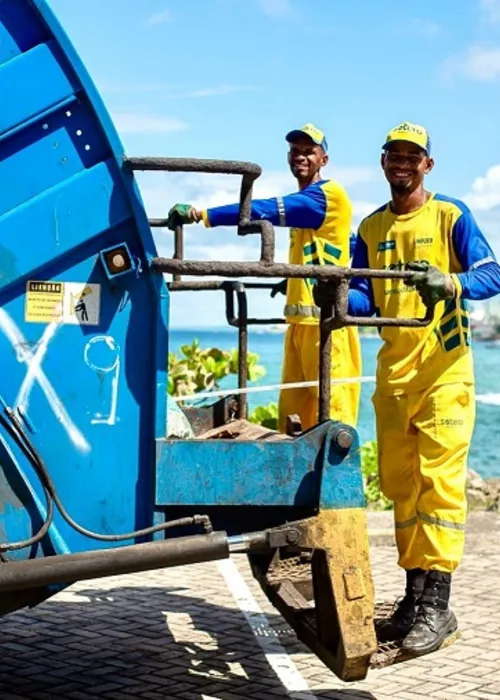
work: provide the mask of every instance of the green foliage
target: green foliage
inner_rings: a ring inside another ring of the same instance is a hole
[[[391,502],[381,492],[378,472],[377,441],[368,441],[361,446],[361,465],[363,478],[365,489],[365,496],[367,505],[378,510],[391,510],[393,506]]]
[[[255,423],[272,430],[278,430],[278,403],[271,403],[266,406],[257,406],[249,416],[249,422]]]
[[[216,390],[219,386],[221,380],[229,374],[238,374],[238,350],[225,351],[215,348],[201,348],[198,340],[194,339],[191,345],[182,345],[179,353],[169,353],[168,360],[168,394],[176,396],[186,396],[201,392]],[[259,356],[255,353],[249,353],[247,358],[248,376],[249,381],[253,381],[266,375],[264,367],[258,364]]]

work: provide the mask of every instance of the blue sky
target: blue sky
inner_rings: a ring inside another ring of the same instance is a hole
[[[388,128],[406,119],[426,125],[431,134],[436,165],[427,187],[467,201],[500,255],[500,0],[422,0],[415,4],[384,0],[349,0],[105,0],[49,0],[87,66],[114,119],[129,154],[228,158],[257,161],[265,170],[256,187],[257,196],[271,196],[293,190],[294,183],[287,171],[285,132],[310,120],[327,132],[331,164],[326,174],[340,179],[354,204],[354,224],[387,198],[387,188],[378,165],[381,144]],[[234,201],[238,191],[237,178],[191,175],[146,174],[139,181],[149,214],[163,216],[178,201],[210,206]],[[258,246],[255,238],[238,238],[232,229],[208,231],[198,225],[188,230],[186,257],[201,259],[256,259]],[[214,302],[214,296],[177,295],[172,302],[172,326],[223,325],[222,300]],[[279,315],[283,300],[260,295],[255,303],[268,314]],[[171,252],[171,234],[161,231],[155,235],[161,254]],[[287,231],[277,229],[278,257],[286,259]]]

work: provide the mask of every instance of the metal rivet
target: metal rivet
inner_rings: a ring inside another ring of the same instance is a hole
[[[352,446],[353,440],[353,436],[350,431],[341,429],[337,434],[335,438],[337,444],[341,449],[348,450]]]
[[[88,151],[89,151],[91,147],[89,147],[91,146],[87,144],[86,146],[85,144],[85,150]]]
[[[83,132],[81,131],[83,130],[77,130],[76,133],[77,136],[81,136]]]

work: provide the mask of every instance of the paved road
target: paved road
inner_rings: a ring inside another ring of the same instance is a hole
[[[131,700],[212,700],[293,698],[297,700],[350,700],[430,700],[500,699],[500,520],[485,515],[480,526],[472,524],[465,559],[455,578],[453,602],[464,636],[452,646],[426,658],[371,672],[365,682],[347,685],[340,682],[298,642],[289,628],[270,606],[251,577],[244,558],[235,559],[240,575],[227,563],[206,564],[139,575],[116,577],[78,584],[35,609],[7,616],[0,624],[0,700]],[[401,593],[403,579],[395,564],[395,548],[384,541],[371,550],[378,599],[388,600]],[[388,525],[383,516],[378,528]]]

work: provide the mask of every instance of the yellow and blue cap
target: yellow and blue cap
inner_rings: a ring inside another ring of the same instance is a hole
[[[304,136],[308,137],[316,144],[322,147],[326,154],[327,151],[327,143],[324,132],[311,123],[308,123],[299,129],[292,130],[286,135],[286,139],[288,142],[292,142],[296,139]]]
[[[389,144],[396,141],[406,141],[414,144],[426,151],[427,155],[430,156],[431,144],[430,137],[427,130],[422,126],[408,122],[404,122],[393,128],[388,134],[382,149],[386,150]]]

